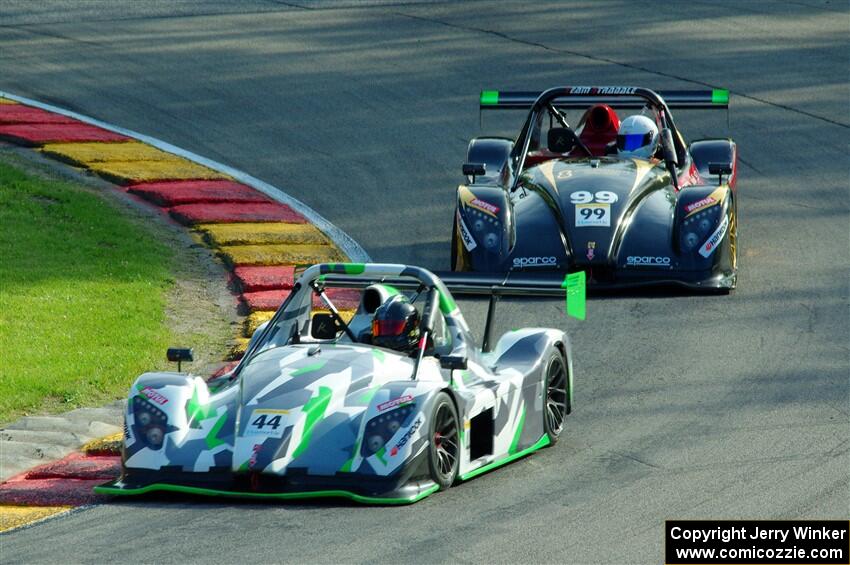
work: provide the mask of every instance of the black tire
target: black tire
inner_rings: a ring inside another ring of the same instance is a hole
[[[439,486],[440,490],[444,490],[450,487],[456,479],[459,467],[460,445],[458,438],[459,420],[455,406],[450,397],[444,392],[439,392],[435,399],[429,421],[429,434],[428,459],[430,475],[433,481]]]
[[[556,444],[564,428],[564,421],[567,414],[568,390],[568,380],[567,365],[563,356],[560,352],[553,352],[547,360],[545,378],[544,382],[545,386],[546,403],[543,415],[545,433],[549,436],[550,444]]]

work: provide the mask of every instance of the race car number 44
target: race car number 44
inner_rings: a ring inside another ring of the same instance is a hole
[[[245,434],[247,436],[261,436],[278,438],[282,437],[285,427],[282,422],[282,417],[290,412],[287,410],[263,409],[257,409],[252,412]]]
[[[588,203],[586,204],[575,204],[575,210],[576,214],[575,219],[575,227],[610,227],[610,204],[604,203]]]

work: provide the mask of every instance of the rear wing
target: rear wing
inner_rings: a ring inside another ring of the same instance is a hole
[[[608,86],[573,86],[558,89],[563,91],[552,102],[554,106],[560,109],[584,109],[595,104],[606,104],[615,108],[630,109],[641,109],[646,105],[648,100],[658,97],[671,109],[729,109],[729,91],[725,89],[699,90],[675,90],[654,92],[650,90],[636,87]],[[485,90],[481,92],[479,106],[480,110],[529,110],[544,92],[526,91],[507,91]],[[656,96],[647,96],[648,92]]]
[[[547,296],[554,297],[563,296],[571,284],[580,284],[583,291],[585,284],[585,273],[581,271],[573,274],[553,273],[534,273],[511,271],[502,273],[447,272],[433,272],[453,295],[492,296]],[[405,290],[414,290],[421,286],[420,282],[408,277],[398,277],[390,276],[367,279],[339,274],[327,274],[322,277],[321,282],[328,287],[364,288],[377,282]]]
[[[583,320],[586,316],[586,275],[584,271],[569,274],[557,273],[533,273],[511,271],[506,273],[499,274],[464,272],[433,272],[453,295],[488,296],[492,299],[503,296],[532,296],[565,297],[567,315]],[[371,280],[343,275],[331,274],[322,277],[322,283],[328,287],[364,288],[377,282],[406,290],[415,290],[421,286],[421,282],[405,277],[382,277],[378,280]]]
[[[453,295],[489,296],[489,301],[482,345],[482,351],[486,352],[490,350],[492,339],[492,331],[496,302],[500,296],[565,296],[567,315],[583,320],[586,318],[586,275],[583,270],[572,274],[508,272],[501,274],[462,272],[433,272]],[[360,288],[379,282],[404,290],[416,290],[423,286],[421,282],[409,278],[399,277],[382,277],[380,281],[335,274],[323,276],[322,282],[327,287],[337,287]]]

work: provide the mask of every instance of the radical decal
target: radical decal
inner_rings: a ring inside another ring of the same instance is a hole
[[[146,386],[139,392],[153,402],[161,406],[167,403],[168,399],[163,395],[151,387],[150,386]]]
[[[405,395],[398,398],[382,403],[377,406],[377,411],[382,411],[402,405],[413,401],[413,397],[410,395]]]
[[[604,203],[593,203],[589,204],[575,204],[575,227],[610,227],[610,204]]]
[[[513,259],[513,263],[514,267],[519,268],[534,266],[554,266],[558,263],[556,257],[552,256],[546,257],[518,257]]]
[[[728,227],[728,216],[724,216],[724,219],[718,227],[705,242],[700,249],[699,252],[702,257],[707,258],[714,252],[717,246],[722,240]]]
[[[634,266],[670,266],[671,262],[671,258],[662,256],[627,256],[627,265]]]
[[[467,251],[471,251],[477,247],[477,244],[462,218],[459,211],[457,213],[457,218],[460,229],[460,236]]]
[[[281,439],[285,427],[281,422],[283,415],[289,414],[289,410],[269,409],[255,409],[252,413],[245,434],[247,436],[263,436]]]
[[[593,260],[595,256],[595,252],[596,242],[594,241],[588,241],[587,246],[586,256],[588,260]]]

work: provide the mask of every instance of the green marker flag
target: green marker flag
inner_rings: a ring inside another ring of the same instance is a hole
[[[586,275],[584,271],[580,271],[575,273],[569,274],[565,277],[562,287],[566,289],[566,305],[565,307],[567,315],[582,320],[586,320]]]

